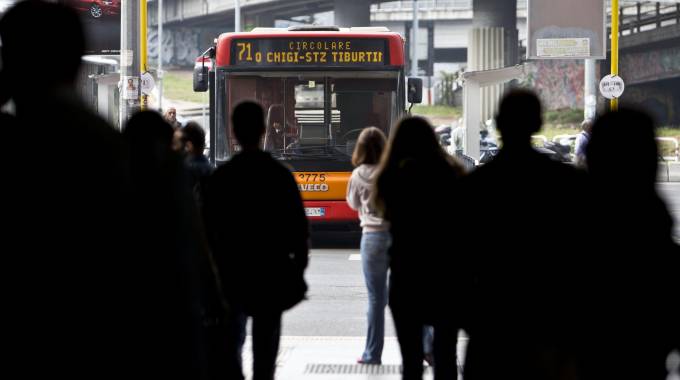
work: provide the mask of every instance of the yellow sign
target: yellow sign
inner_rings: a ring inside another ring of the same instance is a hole
[[[387,61],[386,52],[386,42],[382,39],[332,39],[310,38],[274,38],[272,39],[238,39],[232,46],[232,65],[239,66],[289,66],[312,65],[349,66],[356,64],[367,65],[385,65]]]
[[[341,200],[345,199],[347,186],[351,173],[349,172],[293,172],[294,176],[298,185],[298,187],[302,195],[303,200]]]

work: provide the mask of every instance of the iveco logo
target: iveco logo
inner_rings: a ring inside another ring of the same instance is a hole
[[[321,184],[298,184],[299,190],[302,192],[327,192],[329,188],[328,184],[323,183]]]

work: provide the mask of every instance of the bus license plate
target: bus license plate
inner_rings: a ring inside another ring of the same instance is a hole
[[[311,208],[306,206],[305,210],[306,216],[311,217],[324,217],[326,212],[325,208],[319,207],[315,207]]]

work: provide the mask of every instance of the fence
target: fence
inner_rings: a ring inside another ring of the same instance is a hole
[[[656,139],[658,144],[660,145],[664,143],[669,143],[673,144],[673,150],[671,151],[672,155],[670,156],[661,156],[663,161],[672,161],[676,162],[680,161],[680,145],[677,138],[665,137],[657,137]]]

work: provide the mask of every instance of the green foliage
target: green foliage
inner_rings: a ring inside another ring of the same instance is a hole
[[[544,122],[547,124],[557,125],[574,124],[578,125],[582,122],[584,117],[584,113],[583,109],[573,108],[564,108],[566,109],[553,110],[549,110],[544,113]]]
[[[458,79],[458,73],[451,73],[442,71],[440,74],[440,82],[436,86],[436,90],[438,93],[438,105],[453,106],[455,101],[454,98],[454,90],[453,88],[454,84]]]
[[[460,117],[462,112],[460,108],[456,107],[441,105],[430,106],[424,105],[414,105],[412,112],[413,115],[416,115],[428,117],[441,117],[456,118]]]
[[[199,103],[206,103],[206,93],[196,92],[193,91],[193,73],[190,71],[168,71],[164,73],[163,82],[164,98],[175,100],[185,101]]]

